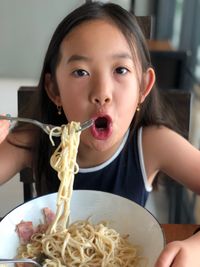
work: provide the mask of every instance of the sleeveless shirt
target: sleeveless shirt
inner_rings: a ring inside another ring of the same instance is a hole
[[[96,190],[101,191],[112,193],[129,199],[134,201],[143,207],[145,205],[148,195],[152,188],[148,183],[144,166],[142,147],[142,127],[131,136],[129,136],[129,132],[127,132],[119,148],[112,157],[102,164],[95,167],[89,168],[80,168],[78,173],[75,175],[74,184],[74,189]]]

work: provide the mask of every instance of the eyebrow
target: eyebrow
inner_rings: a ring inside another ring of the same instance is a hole
[[[79,55],[75,55],[77,54],[73,55],[67,59],[67,63],[70,63],[74,61],[91,61],[91,59],[85,56]]]
[[[112,54],[111,58],[120,58],[131,59],[132,61],[132,55],[131,55],[128,53],[118,53],[113,55]]]
[[[72,62],[79,61],[89,61],[93,60],[89,58],[89,57],[81,55],[76,54],[74,55],[73,55],[67,59],[66,63],[67,61],[67,65],[68,64]],[[132,55],[131,55],[128,53],[117,53],[110,56],[111,59],[119,59],[117,58],[121,59],[120,58],[128,59],[132,60]]]

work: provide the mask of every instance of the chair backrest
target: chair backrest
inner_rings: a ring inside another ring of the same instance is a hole
[[[151,39],[153,35],[154,27],[154,19],[152,15],[148,15],[150,16],[137,16],[136,15],[137,21],[139,25],[142,30],[143,33],[146,38],[147,39]]]
[[[26,113],[27,107],[31,101],[30,101],[34,93],[37,89],[37,87],[33,86],[27,86],[29,87],[23,86],[25,87],[20,87],[18,91],[18,97],[17,95],[18,101],[18,116],[21,117],[26,117]],[[20,182],[24,183],[23,184],[24,202],[25,200],[25,202],[31,199],[35,196],[35,187],[33,181],[34,181],[33,177],[33,173],[31,168],[24,168],[20,173]]]
[[[187,66],[188,54],[186,51],[174,50],[167,50],[157,51],[154,50],[150,51],[150,52],[152,64],[155,70],[157,86],[162,89],[172,89],[187,90],[187,85],[186,81],[187,75]]]

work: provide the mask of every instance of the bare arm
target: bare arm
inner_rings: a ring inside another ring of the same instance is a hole
[[[165,127],[146,127],[143,132],[143,144],[144,158],[147,175],[150,183],[152,183],[154,176],[155,172],[161,171],[167,174],[172,177],[178,182],[184,185],[194,191],[200,194],[200,151],[194,147],[184,138],[178,134],[171,130]]]
[[[31,166],[32,158],[31,151],[11,144],[6,140],[12,140],[12,142],[17,144],[19,139],[20,138],[25,139],[25,135],[21,133],[21,136],[18,135],[16,139],[14,134],[9,134],[7,138],[0,144],[0,184],[2,184],[9,180],[11,178],[18,172],[22,169],[26,167]]]

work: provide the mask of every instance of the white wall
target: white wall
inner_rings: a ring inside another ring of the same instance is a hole
[[[0,77],[25,78],[30,78],[37,79],[41,70],[41,67],[49,40],[55,28],[62,18],[74,8],[75,8],[85,1],[77,0],[70,1],[62,0],[31,0],[19,0],[15,1],[11,0],[0,0],[0,73]]]
[[[23,78],[38,79],[39,77],[43,61],[44,55],[50,39],[59,22],[71,11],[85,2],[84,0],[32,0],[0,0],[0,77],[13,78]],[[129,0],[117,0],[112,2],[120,4],[125,8],[129,8],[130,2]],[[107,0],[102,2],[108,2]]]

